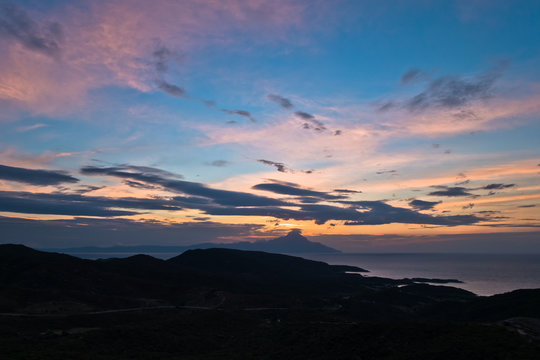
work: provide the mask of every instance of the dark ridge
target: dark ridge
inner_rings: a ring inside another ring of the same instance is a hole
[[[329,265],[323,262],[304,259],[299,257],[255,251],[248,251],[231,249],[213,248],[211,249],[205,249],[189,250],[178,256],[168,260],[168,262],[178,264],[187,267],[210,272],[229,273],[244,273],[263,274],[275,276],[296,276],[301,274],[318,275],[340,273],[347,271],[366,272],[366,270],[352,266],[339,266]]]
[[[435,286],[417,282],[427,280],[434,283],[438,279],[405,279],[397,280],[359,275],[361,268],[345,266],[336,266],[292,256],[254,251],[222,249],[191,250],[166,261],[143,255],[92,261],[61,254],[37,251],[21,245],[0,245],[0,313],[55,314],[86,313],[92,311],[133,308],[177,307],[207,310],[216,308],[236,311],[254,309],[286,309],[293,311],[333,314],[349,321],[501,321],[508,318],[521,316],[540,317],[540,290],[521,290],[489,297],[479,297],[468,291],[447,286]],[[452,281],[442,279],[440,283]]]

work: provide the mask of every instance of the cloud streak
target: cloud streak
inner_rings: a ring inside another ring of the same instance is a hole
[[[151,210],[181,210],[182,208],[173,201],[158,199],[118,198],[117,199],[104,197],[86,196],[78,194],[46,193],[13,192],[5,191],[0,191],[0,211],[8,212],[35,214],[110,217],[135,215],[139,213],[128,210],[118,210],[118,208],[124,209]]]
[[[143,174],[120,167],[99,168],[95,167],[85,167],[80,170],[84,175],[106,175],[126,179],[130,179],[158,186],[170,191],[182,194],[173,198],[175,206],[199,210],[209,215],[226,216],[255,216],[272,217],[286,220],[290,219],[312,221],[320,225],[332,220],[337,221],[343,221],[347,225],[377,225],[393,223],[407,223],[452,226],[473,224],[485,219],[472,215],[442,216],[433,216],[416,212],[410,209],[394,207],[382,201],[345,201],[341,195],[335,195],[301,188],[291,183],[257,184],[253,188],[276,193],[297,196],[301,203],[265,197],[243,192],[231,191],[211,188],[203,184],[174,179],[166,178],[150,174]],[[320,201],[333,201],[343,206],[317,204]]]
[[[235,110],[221,109],[221,111],[227,114],[231,115],[235,115],[247,118],[248,119],[253,123],[256,123],[257,121],[251,114],[250,112],[243,110]]]
[[[45,170],[37,169],[29,169],[4,165],[0,165],[0,179],[5,180],[40,186],[57,185],[65,183],[76,183],[80,180],[71,176],[62,171]]]
[[[186,93],[186,91],[182,88],[176,85],[172,84],[169,83],[164,80],[158,80],[157,83],[157,87],[163,91],[164,92],[174,97],[184,97]]]
[[[270,94],[266,96],[270,101],[274,102],[280,106],[282,108],[288,110],[292,109],[294,106],[290,100],[279,95],[274,94]]]
[[[312,197],[321,200],[332,200],[343,199],[347,197],[340,195],[334,195],[323,192],[306,189],[302,188],[298,185],[289,185],[278,183],[263,183],[252,186],[252,188],[256,190],[260,190],[272,192],[278,194],[286,195],[303,196]]]

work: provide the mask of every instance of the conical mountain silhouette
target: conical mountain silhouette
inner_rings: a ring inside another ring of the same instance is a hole
[[[286,236],[263,242],[257,242],[253,243],[253,249],[263,251],[285,253],[339,253],[340,251],[329,247],[320,243],[310,241],[302,235],[300,230],[296,229],[292,229]]]

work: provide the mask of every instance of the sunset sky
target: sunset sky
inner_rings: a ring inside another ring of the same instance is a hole
[[[38,248],[151,244],[166,245],[270,239],[297,228],[308,238],[345,251],[471,251],[540,252],[540,1],[408,1],[224,0],[220,1],[132,0],[20,0],[0,4],[0,243],[21,243]]]

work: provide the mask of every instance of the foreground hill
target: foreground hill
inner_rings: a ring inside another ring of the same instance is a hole
[[[358,275],[366,270],[351,266],[333,265],[292,256],[254,251],[223,249],[190,250],[168,260],[161,260],[145,255],[99,260],[86,260],[63,254],[43,252],[20,245],[0,245],[0,311],[30,313],[79,312],[81,308],[93,311],[156,305],[209,307],[218,292],[222,308],[254,307],[331,308],[373,320],[433,318],[444,319],[448,313],[450,319],[499,320],[514,316],[540,316],[540,308],[534,305],[540,302],[540,290],[522,290],[490,297],[479,297],[468,291],[447,286],[433,286],[426,283],[441,281],[440,279],[406,279],[398,280]],[[437,312],[446,306],[442,313]]]
[[[105,359],[130,358],[380,358],[388,359],[457,358],[538,358],[540,354],[540,319],[540,290],[521,290],[490,297],[479,297],[467,291],[447,286],[433,286],[421,282],[435,279],[396,280],[358,275],[364,270],[356,267],[336,266],[286,255],[227,249],[191,250],[166,261],[140,254],[127,258],[89,261],[62,254],[42,252],[19,245],[0,245],[0,347],[8,358],[101,358]]]

